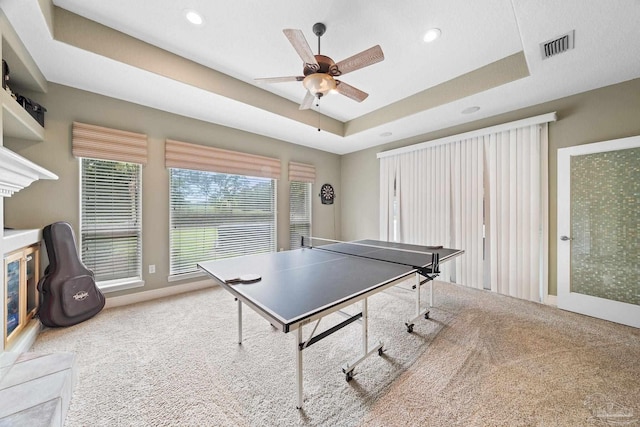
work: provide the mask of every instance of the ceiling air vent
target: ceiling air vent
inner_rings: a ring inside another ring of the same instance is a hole
[[[565,34],[554,39],[540,44],[542,56],[543,59],[546,59],[574,48],[574,37],[575,29]]]

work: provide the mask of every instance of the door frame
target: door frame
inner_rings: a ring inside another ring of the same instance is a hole
[[[557,162],[558,171],[557,182],[557,304],[559,308],[635,327],[640,328],[640,306],[577,293],[570,292],[570,282],[571,240],[561,240],[562,235],[571,237],[570,208],[571,185],[570,178],[571,157],[581,155],[640,147],[640,135],[631,137],[558,149]]]

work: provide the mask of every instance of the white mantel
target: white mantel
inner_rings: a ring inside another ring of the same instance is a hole
[[[10,197],[15,193],[27,187],[33,182],[40,179],[46,179],[57,180],[58,176],[51,172],[4,147],[0,147],[0,196],[5,197]]]

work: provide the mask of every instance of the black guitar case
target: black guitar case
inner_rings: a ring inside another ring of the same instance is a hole
[[[86,320],[94,316],[101,311],[105,304],[105,297],[96,285],[93,272],[86,268],[78,256],[73,230],[68,222],[57,222],[46,226],[43,230],[43,236],[49,260],[49,265],[38,284],[41,300],[39,311],[39,317],[43,325],[51,327],[70,326]]]

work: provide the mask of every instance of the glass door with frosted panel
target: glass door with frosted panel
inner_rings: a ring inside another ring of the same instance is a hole
[[[558,307],[616,322],[640,327],[640,137],[617,140],[560,149],[558,155]]]

